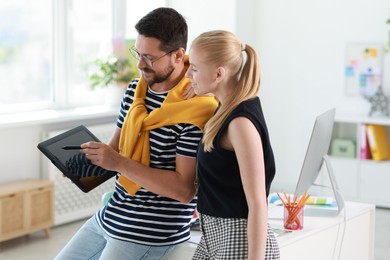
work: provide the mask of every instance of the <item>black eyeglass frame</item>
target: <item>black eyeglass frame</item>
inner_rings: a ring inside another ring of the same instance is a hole
[[[152,60],[145,55],[143,54],[141,55],[135,48],[135,46],[129,48],[129,50],[131,54],[136,60],[140,60],[141,57],[148,66],[153,67],[154,63],[158,61],[164,57],[170,54],[175,51],[177,50],[175,49],[170,51],[159,57]]]

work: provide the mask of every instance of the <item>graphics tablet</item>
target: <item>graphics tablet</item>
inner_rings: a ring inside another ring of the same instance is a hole
[[[93,165],[85,156],[85,154],[80,154],[80,144],[91,141],[100,142],[98,138],[84,126],[81,125],[42,142],[37,145],[38,149],[67,177],[84,192],[88,192],[117,174],[116,172],[106,170],[99,166]]]

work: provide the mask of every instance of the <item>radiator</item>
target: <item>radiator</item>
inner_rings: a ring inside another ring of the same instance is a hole
[[[115,177],[108,180],[99,186],[87,193],[83,192],[67,178],[63,176],[61,172],[42,154],[42,178],[51,180],[54,182],[55,192],[55,204],[54,225],[59,225],[90,217],[100,209],[102,205],[101,200],[102,195],[106,192],[114,190]],[[114,130],[115,124],[111,123],[109,124],[91,125],[86,127],[103,142],[107,142]],[[47,139],[69,130],[70,129],[62,129],[43,133],[43,140]]]

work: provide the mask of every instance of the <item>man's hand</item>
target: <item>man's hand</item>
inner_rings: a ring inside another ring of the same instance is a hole
[[[115,171],[117,170],[119,161],[123,158],[121,155],[110,146],[106,144],[98,142],[88,142],[81,145],[81,149],[80,153],[85,154],[87,159],[89,159],[93,164],[101,167],[107,170]]]

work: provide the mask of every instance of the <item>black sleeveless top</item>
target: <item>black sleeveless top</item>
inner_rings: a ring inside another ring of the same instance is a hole
[[[246,117],[254,124],[261,137],[264,152],[266,195],[268,196],[271,184],[275,174],[275,164],[273,152],[270,142],[267,127],[261,106],[259,97],[256,97],[249,100],[242,102],[228,117],[217,134],[214,140],[214,149],[210,152],[204,152],[204,146],[202,142],[199,146],[197,164],[197,171],[199,187],[198,188],[198,203],[197,208],[200,213],[216,217],[229,218],[248,218],[248,207],[240,176],[239,168],[235,152],[224,149],[220,145],[222,134],[226,129],[229,123],[236,117]],[[252,173],[256,175],[261,173]]]

